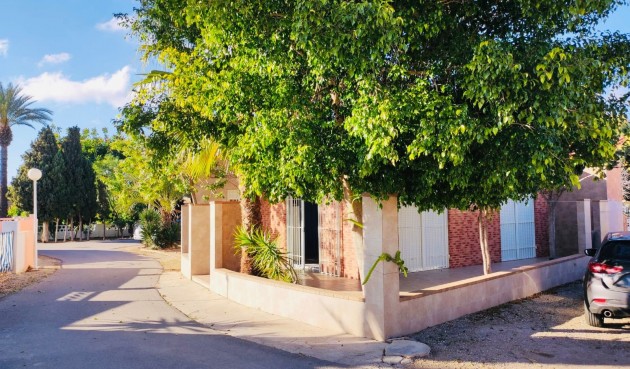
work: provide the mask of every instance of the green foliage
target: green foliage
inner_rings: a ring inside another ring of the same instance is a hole
[[[161,230],[161,220],[159,214],[153,209],[146,209],[140,213],[139,221],[141,228],[141,235],[142,241],[146,246],[151,247],[157,247],[157,242],[158,236]]]
[[[139,216],[139,223],[141,227],[141,234],[142,242],[147,246],[153,248],[166,248],[171,247],[177,243],[180,231],[179,224],[175,222],[171,222],[165,223],[158,212],[154,209],[148,208],[141,212]]]
[[[246,252],[252,260],[254,274],[270,279],[278,280],[293,283],[297,282],[297,275],[290,261],[286,256],[286,254],[279,249],[275,240],[258,228],[254,228],[250,233],[242,227],[238,227],[235,233],[235,243],[234,248],[237,254],[242,252]]]
[[[497,208],[508,199],[526,199],[540,190],[573,186],[584,166],[601,167],[613,158],[620,124],[625,118],[628,97],[606,96],[605,89],[628,84],[630,42],[627,35],[595,33],[594,26],[621,1],[557,1],[463,2],[316,1],[308,2],[235,1],[227,3],[142,0],[133,17],[125,18],[133,33],[140,37],[145,58],[157,58],[171,72],[152,75],[139,93],[135,112],[149,111],[164,117],[182,111],[196,118],[181,125],[176,119],[152,119],[148,125],[136,119],[135,130],[157,127],[169,137],[208,135],[225,147],[248,195],[263,195],[274,203],[290,195],[314,202],[343,196],[343,180],[349,183],[353,193],[368,193],[382,199],[395,192],[403,204],[414,204],[422,210]]]
[[[96,177],[90,161],[83,155],[80,130],[78,127],[71,127],[67,129],[67,134],[62,141],[61,146],[66,169],[66,179],[67,189],[71,195],[70,199],[71,215],[80,221],[89,221],[95,218],[97,209],[96,196]]]
[[[44,108],[35,108],[31,106],[35,102],[31,96],[24,95],[20,86],[9,83],[5,88],[0,82],[0,217],[6,217],[8,208],[7,199],[8,186],[7,188],[7,179],[8,147],[11,143],[13,139],[13,135],[11,127],[18,125],[34,128],[33,123],[39,123],[45,125],[51,120],[52,111]]]
[[[399,272],[403,273],[406,278],[408,273],[408,268],[404,265],[404,261],[401,257],[401,252],[397,251],[394,257],[387,253],[382,253],[375,261],[369,270],[362,284],[363,285],[367,284],[374,270],[379,262],[392,262],[398,266]]]
[[[27,173],[30,168],[37,168],[41,170],[43,174],[37,185],[38,189],[38,218],[43,221],[49,221],[55,218],[56,212],[56,203],[57,193],[60,189],[54,179],[50,175],[53,170],[54,164],[54,160],[59,151],[57,141],[52,129],[45,127],[39,133],[37,139],[32,142],[30,149],[25,152],[22,157],[23,163],[18,169],[18,175],[13,178],[11,189],[9,195],[12,201],[13,205],[22,211],[31,212],[33,208],[33,181],[28,178]]]

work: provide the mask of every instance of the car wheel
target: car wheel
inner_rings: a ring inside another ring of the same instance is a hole
[[[585,319],[587,323],[591,326],[596,327],[603,327],[604,325],[604,320],[603,316],[599,314],[595,314],[590,312],[585,302],[584,306],[585,314]]]

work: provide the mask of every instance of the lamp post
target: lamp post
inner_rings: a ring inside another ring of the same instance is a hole
[[[37,182],[42,176],[42,171],[36,168],[30,168],[27,173],[28,178],[33,181],[33,204],[34,226],[33,224],[34,232],[35,256],[35,269],[38,269],[38,250],[37,241],[38,231],[37,233],[38,228],[37,207]]]

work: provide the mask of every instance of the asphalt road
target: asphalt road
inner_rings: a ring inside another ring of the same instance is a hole
[[[154,287],[161,272],[160,264],[152,259],[115,249],[125,245],[83,242],[64,250],[64,246],[54,246],[59,250],[47,250],[42,253],[62,260],[63,268],[42,282],[0,300],[0,368],[78,368],[102,369],[211,368],[331,368],[340,366],[307,357],[289,353],[231,337],[198,324],[164,302]]]

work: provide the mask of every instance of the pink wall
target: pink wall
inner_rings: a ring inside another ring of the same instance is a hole
[[[620,168],[614,168],[606,172],[606,179],[607,199],[617,201],[623,201],[622,177]]]

